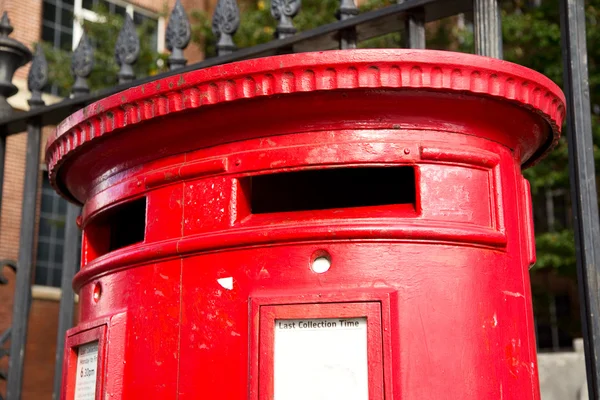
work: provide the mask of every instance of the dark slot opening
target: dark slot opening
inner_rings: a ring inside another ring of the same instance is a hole
[[[110,242],[108,251],[113,251],[143,241],[145,237],[146,217],[146,197],[118,206],[114,209],[109,211],[107,217],[107,221],[110,226]]]
[[[408,204],[416,205],[416,185],[414,168],[409,166],[400,167],[373,167],[335,168],[263,175],[251,177],[251,209],[254,214],[297,211],[320,210],[356,207]]]
[[[145,197],[112,208],[102,212],[91,221],[85,228],[85,240],[87,244],[87,262],[107,253],[118,249],[144,241],[145,237],[146,219],[146,199]]]

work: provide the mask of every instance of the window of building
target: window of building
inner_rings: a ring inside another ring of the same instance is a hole
[[[102,7],[112,14],[124,16],[129,13],[137,27],[144,25],[146,29],[143,39],[159,52],[164,51],[165,19],[156,14],[120,0],[43,0],[42,15],[42,40],[52,44],[54,48],[71,51],[76,48],[83,33],[82,23],[86,21],[99,22],[99,16],[94,10],[98,7]],[[49,88],[50,94],[59,94],[58,88]]]
[[[127,13],[131,16],[136,26],[140,26],[144,23],[147,28],[143,39],[151,43],[151,47],[160,52],[164,50],[162,46],[163,40],[159,40],[159,35],[162,30],[162,26],[164,19],[156,14],[119,0],[74,0],[74,15],[76,19],[74,26],[73,49],[77,45],[82,33],[82,20],[97,22],[99,17],[94,11],[97,7],[101,7],[107,10],[111,14],[119,15],[124,17]]]
[[[52,43],[55,48],[59,48],[65,50],[72,50],[73,38],[74,12],[74,0],[44,0],[42,10],[42,40],[49,43]]]
[[[46,172],[44,172],[41,193],[40,215],[38,233],[34,283],[37,285],[56,287],[61,287],[62,268],[65,238],[65,228],[67,205],[67,201],[60,197],[51,186]],[[81,238],[79,238],[78,243],[79,249],[81,245]],[[77,263],[79,266],[79,259]]]

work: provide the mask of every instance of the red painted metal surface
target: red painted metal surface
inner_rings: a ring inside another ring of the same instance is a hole
[[[80,325],[69,332],[65,356],[64,399],[72,399],[73,351],[87,332],[102,332],[98,388],[104,399],[167,398],[271,399],[273,347],[268,315],[318,315],[320,310],[361,310],[356,304],[375,306],[381,312],[375,318],[382,352],[369,352],[371,394],[380,399],[539,399],[532,311],[528,270],[535,258],[529,187],[520,170],[538,161],[557,141],[564,114],[564,96],[552,82],[537,73],[506,62],[464,54],[407,50],[353,50],[280,56],[237,63],[189,73],[137,87],[95,103],[64,121],[47,143],[47,158],[51,180],[61,194],[84,205],[81,225],[84,230],[82,268],[73,282],[80,295]],[[319,255],[330,259],[331,269],[316,274],[310,266]],[[279,173],[304,172],[277,178]]]

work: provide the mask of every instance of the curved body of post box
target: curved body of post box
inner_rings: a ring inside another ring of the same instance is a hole
[[[67,119],[49,140],[47,154],[51,181],[63,196],[84,204],[81,223],[84,232],[82,266],[73,283],[80,294],[80,322],[67,336],[63,398],[71,400],[84,390],[83,360],[97,367],[90,381],[99,398],[264,399],[287,400],[315,385],[322,395],[340,389],[357,399],[539,399],[534,330],[528,269],[536,261],[529,187],[520,170],[538,161],[558,139],[565,103],[559,88],[538,73],[501,61],[456,53],[404,50],[360,50],[289,55],[248,61],[187,73],[137,87],[95,103]],[[324,376],[318,385],[308,369],[321,370],[330,349],[334,358],[337,336],[358,353],[346,362],[354,377]],[[307,342],[306,329],[321,333]],[[353,339],[341,328],[358,329]],[[316,259],[326,267],[317,272]]]

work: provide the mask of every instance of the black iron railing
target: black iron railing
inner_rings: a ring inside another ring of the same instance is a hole
[[[6,13],[0,21],[0,191],[4,174],[6,137],[27,130],[27,156],[16,286],[12,324],[11,328],[0,336],[0,345],[11,337],[9,375],[0,370],[0,379],[7,379],[8,399],[20,399],[21,391],[32,273],[41,127],[55,125],[78,109],[99,99],[146,82],[185,72],[236,61],[285,53],[354,48],[362,41],[403,30],[406,48],[425,48],[425,23],[462,13],[474,13],[475,53],[502,59],[501,20],[497,0],[405,0],[381,9],[360,14],[354,0],[339,0],[338,21],[303,32],[296,32],[293,19],[301,9],[301,0],[271,0],[271,14],[277,21],[276,40],[248,48],[236,49],[234,36],[242,17],[236,0],[219,0],[213,18],[213,30],[217,37],[217,56],[188,66],[182,52],[190,42],[190,24],[184,9],[178,0],[171,13],[166,34],[166,47],[171,53],[169,59],[170,71],[156,76],[136,80],[132,68],[139,54],[140,46],[131,18],[127,16],[115,49],[116,59],[120,67],[117,86],[90,94],[87,82],[93,63],[93,48],[84,34],[72,56],[72,69],[75,79],[71,97],[53,105],[45,105],[40,95],[48,80],[48,67],[41,47],[36,50],[29,74],[28,87],[32,94],[29,112],[13,113],[5,99],[17,92],[11,81],[16,68],[30,61],[31,54],[25,46],[8,37],[12,29]],[[598,360],[600,353],[599,287],[600,239],[592,142],[586,56],[584,0],[561,0],[563,48],[568,106],[568,129],[570,166],[575,216],[579,279],[590,398],[597,399],[600,392]],[[59,397],[65,331],[71,326],[73,318],[73,296],[71,282],[77,267],[78,253],[76,220],[79,213],[78,205],[70,205],[67,212],[54,390],[54,399]],[[0,357],[9,354],[1,350]]]

